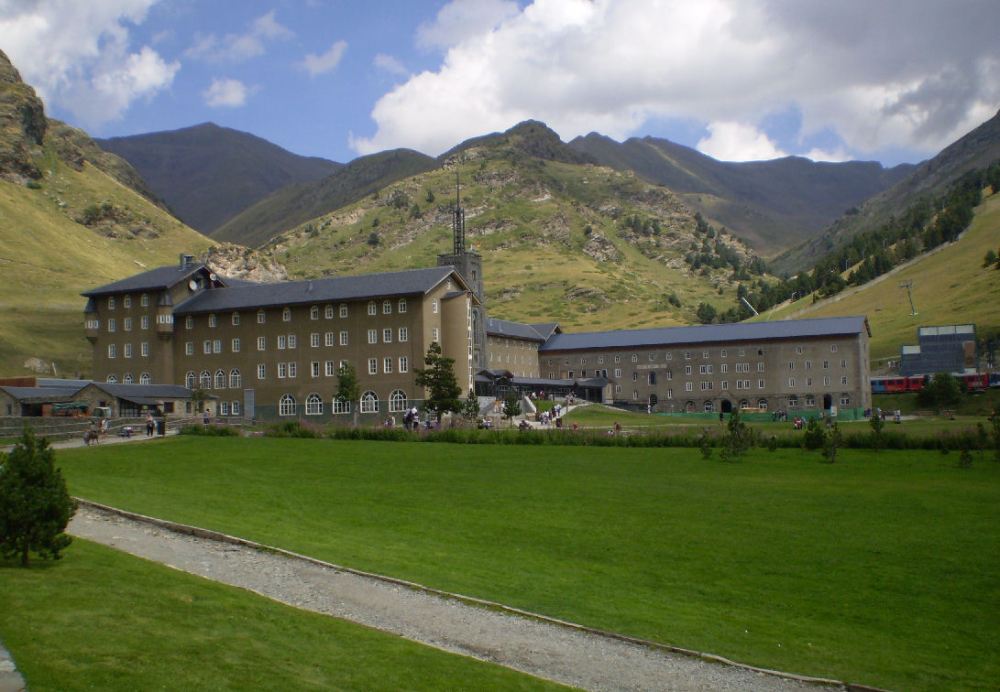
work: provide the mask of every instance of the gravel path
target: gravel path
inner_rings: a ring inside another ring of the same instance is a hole
[[[71,534],[216,581],[246,589],[286,604],[360,623],[441,649],[492,662],[547,679],[591,690],[782,690],[817,689],[816,684],[629,641],[566,624],[475,605],[470,599],[449,596],[389,579],[364,574],[287,553],[259,550],[250,545],[182,533],[149,521],[82,504],[69,528]]]

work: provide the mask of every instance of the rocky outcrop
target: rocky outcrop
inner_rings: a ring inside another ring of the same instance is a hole
[[[246,248],[238,245],[225,243],[212,248],[200,259],[214,272],[226,278],[239,279],[261,283],[273,283],[288,280],[288,273],[285,267],[275,260],[269,252]]]
[[[33,89],[22,81],[19,73],[4,53],[0,50],[0,175],[10,178],[41,178],[41,172],[35,162],[35,152],[43,143],[47,127],[43,104]]]

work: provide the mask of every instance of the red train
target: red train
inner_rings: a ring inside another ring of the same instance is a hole
[[[878,394],[912,392],[921,391],[929,377],[922,375],[905,377],[900,376],[892,377],[871,377],[872,394]],[[989,374],[985,373],[972,373],[955,376],[963,383],[968,391],[980,391],[990,387],[1000,387],[1000,373]]]

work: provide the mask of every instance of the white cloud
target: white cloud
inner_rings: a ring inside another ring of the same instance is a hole
[[[751,125],[735,122],[714,122],[707,125],[710,135],[697,143],[698,150],[718,160],[725,161],[750,161],[774,159],[786,156],[768,136]]]
[[[545,121],[566,139],[595,130],[619,139],[635,133],[648,119],[675,118],[711,123],[741,123],[759,129],[766,116],[792,107],[803,116],[800,131],[780,134],[782,142],[809,141],[811,135],[826,132],[839,137],[845,150],[855,154],[896,148],[930,153],[994,114],[1000,102],[1000,45],[984,17],[993,15],[995,0],[966,0],[960,11],[936,0],[913,0],[902,13],[896,4],[845,0],[835,3],[800,3],[783,0],[661,0],[537,0],[513,10],[510,3],[455,1],[442,7],[435,22],[418,30],[417,43],[446,50],[438,69],[415,74],[380,98],[371,112],[377,128],[372,136],[353,138],[350,144],[361,154],[402,145],[437,154],[465,137],[505,128],[529,117]]]
[[[801,155],[813,161],[820,162],[842,162],[851,160],[853,157],[843,147],[839,147],[832,150],[827,150],[820,148],[814,148]]]
[[[395,56],[382,53],[378,53],[374,58],[373,63],[377,68],[394,75],[404,76],[410,73],[407,69]]]
[[[71,0],[40,0],[26,4],[15,0],[0,0],[0,44],[28,83],[35,87],[46,101],[73,113],[87,126],[94,127],[121,117],[135,100],[151,98],[171,85],[181,63],[165,61],[151,46],[131,49],[128,25],[141,24],[154,0],[105,0],[101,2],[75,2]]]
[[[221,37],[214,34],[197,34],[194,42],[184,53],[186,57],[214,62],[242,62],[263,55],[266,51],[266,42],[289,39],[294,36],[294,32],[281,24],[275,18],[275,10],[256,18],[244,34],[227,34]]]
[[[325,52],[321,54],[307,54],[300,65],[314,77],[332,71],[338,66],[347,48],[347,43],[342,40],[338,40]]]
[[[211,84],[202,94],[206,105],[213,108],[226,107],[230,108],[241,107],[246,103],[248,97],[256,91],[256,87],[249,87],[239,80],[224,78],[213,80]]]
[[[417,45],[423,48],[448,48],[459,43],[471,35],[478,35],[493,29],[505,20],[516,16],[519,10],[516,2],[509,0],[453,0],[441,8],[433,22],[421,24],[417,31]]]

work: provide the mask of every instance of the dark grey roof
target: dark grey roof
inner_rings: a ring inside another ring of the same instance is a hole
[[[529,325],[545,339],[549,339],[552,335],[561,331],[559,324],[554,322],[552,323],[538,323]]]
[[[865,316],[827,318],[728,324],[567,334],[555,334],[541,347],[541,351],[623,348],[646,346],[667,346],[719,342],[735,342],[855,334],[867,329]]]
[[[36,378],[36,386],[41,387],[64,387],[62,388],[74,387],[81,388],[91,383],[91,380],[77,379],[45,378]]]
[[[195,264],[182,269],[179,264],[156,268],[82,293],[81,295],[89,297],[129,292],[163,290],[186,280],[194,274],[205,269],[203,264]]]
[[[183,399],[192,397],[192,391],[181,385],[161,384],[117,384],[94,382],[94,386],[116,397],[138,403],[147,403],[151,400],[161,399]]]
[[[464,284],[452,266],[443,266],[396,272],[328,278],[212,289],[200,292],[179,305],[174,311],[177,315],[321,302],[351,300],[376,297],[423,294],[450,276],[454,276],[464,288]]]
[[[64,387],[44,386],[28,387],[0,386],[1,389],[17,401],[27,403],[44,403],[58,401],[64,401],[70,399],[81,390],[83,386],[68,386]]]
[[[486,322],[486,333],[490,335],[544,342],[546,338],[536,330],[533,326],[526,324],[495,318],[488,318]]]

